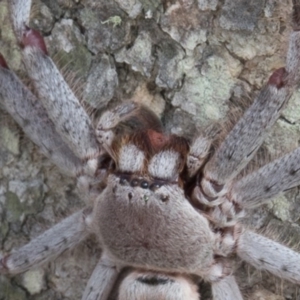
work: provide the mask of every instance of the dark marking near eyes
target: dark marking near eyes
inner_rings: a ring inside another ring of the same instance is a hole
[[[169,200],[169,196],[167,195],[161,195],[160,200],[161,198],[162,202],[167,202]]]
[[[139,181],[137,179],[133,179],[130,183],[131,186],[134,187],[138,186],[139,185]]]
[[[132,193],[128,193],[128,197],[130,201],[131,200],[133,196]]]
[[[152,277],[138,277],[137,280],[139,282],[150,285],[155,286],[160,285],[164,285],[168,283],[173,283],[174,281],[174,280],[167,278],[163,278],[158,276],[154,276]]]

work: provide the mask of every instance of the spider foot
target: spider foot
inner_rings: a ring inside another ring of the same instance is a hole
[[[48,55],[48,53],[44,39],[40,33],[36,30],[30,28],[26,26],[23,33],[21,44],[24,48],[28,46],[34,47],[39,49],[46,55]]]
[[[287,75],[285,68],[282,68],[275,70],[269,79],[268,84],[276,86],[278,89],[282,88],[285,84],[285,79]]]

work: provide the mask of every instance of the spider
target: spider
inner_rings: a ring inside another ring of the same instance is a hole
[[[299,81],[299,6],[295,2],[293,19],[294,31],[291,35],[285,68],[276,69],[251,106],[214,151],[210,136],[200,135],[190,144],[185,138],[166,133],[160,121],[151,110],[133,102],[126,102],[103,114],[94,129],[87,114],[65,82],[48,55],[43,39],[39,33],[27,27],[31,1],[14,0],[9,2],[11,17],[16,37],[22,46],[23,60],[40,99],[27,89],[10,69],[2,56],[0,60],[0,79],[1,103],[28,135],[51,161],[70,175],[76,178],[87,207],[62,221],[18,250],[1,257],[0,272],[12,274],[23,272],[35,265],[43,263],[69,249],[75,247],[92,233],[96,235],[102,248],[102,255],[88,283],[82,299],[107,299],[122,269],[129,268],[118,285],[118,299],[199,299],[201,293],[196,286],[200,277],[211,283],[213,299],[243,299],[233,275],[232,259],[235,255],[257,268],[266,270],[298,285],[300,279],[299,254],[273,241],[242,227],[240,221],[244,216],[246,209],[262,205],[281,192],[299,184],[297,149],[253,172],[242,177],[237,176],[251,160],[262,143],[270,127],[274,124]]]

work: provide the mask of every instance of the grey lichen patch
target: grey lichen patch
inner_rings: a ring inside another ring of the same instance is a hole
[[[269,56],[274,55],[278,49],[278,45],[273,42],[274,36],[270,35],[254,34],[245,35],[247,34],[237,32],[233,35],[229,32],[222,31],[219,35],[213,36],[210,40],[211,44],[219,44],[225,42],[226,44],[226,48],[232,53],[241,59],[248,60],[252,59],[257,56],[264,56],[268,55]]]
[[[218,0],[198,0],[198,6],[200,10],[216,10],[218,4]]]
[[[0,128],[0,139],[3,144],[4,147],[14,155],[19,155],[20,139],[19,133],[15,130],[14,132],[10,127],[6,126],[4,126]]]
[[[48,6],[47,6],[39,0],[35,0],[32,5],[31,14],[30,27],[35,28],[45,33],[49,33],[53,27],[55,20],[55,19],[51,11]]]
[[[264,85],[265,85],[273,71],[279,68],[284,66],[285,63],[281,57],[274,55],[275,56],[266,57],[262,62],[261,58],[257,57],[253,59],[246,62],[244,66],[243,72],[241,73],[240,78],[244,80],[254,86],[258,88],[260,88]],[[252,72],[255,68],[256,72]]]
[[[132,47],[129,49],[124,48],[120,51],[116,53],[115,57],[116,61],[121,63],[125,62],[125,63],[129,64],[132,70],[139,72],[146,77],[150,77],[154,62],[154,58],[152,55],[152,42],[150,34],[146,31],[141,31],[135,41]]]
[[[158,93],[151,93],[147,87],[147,83],[143,82],[136,88],[131,99],[129,99],[135,102],[140,103],[149,107],[154,112],[159,116],[161,116],[165,108],[165,102],[161,95]]]
[[[276,197],[272,202],[268,204],[268,206],[272,213],[279,219],[284,222],[284,221],[288,221],[290,220],[290,216],[289,209],[290,205],[288,199],[283,195]]]
[[[197,125],[197,123],[195,119],[197,118],[190,115],[190,114],[186,112],[181,109],[177,108],[172,114],[166,116],[165,125],[166,129],[174,134],[176,134],[180,136],[184,136],[183,135],[187,138],[193,138],[197,130],[196,123]]]
[[[23,222],[26,215],[37,213],[42,210],[43,206],[44,190],[44,183],[40,180],[36,179],[26,183],[26,184],[21,182],[13,181],[10,182],[8,190],[5,194],[6,199],[5,203],[7,218],[8,222]]]
[[[200,118],[203,125],[212,120],[218,120],[224,117],[228,108],[224,105],[224,101],[228,100],[230,97],[232,89],[237,82],[236,78],[242,68],[238,60],[236,60],[227,53],[223,53],[221,54],[217,52],[206,58],[202,64],[198,65],[194,63],[185,64],[190,67],[184,71],[186,71],[186,77],[182,89],[174,95],[172,102],[173,106],[178,106],[185,111]]]
[[[86,30],[85,34],[87,39],[87,43],[89,50],[96,54],[100,52],[111,51],[113,52],[117,50],[130,43],[131,35],[131,26],[128,20],[128,16],[119,8],[115,2],[108,2],[104,3],[96,3],[88,5],[80,11],[79,20]],[[105,22],[114,16],[118,16],[122,21],[118,26],[114,26],[109,22]]]
[[[16,194],[15,194],[11,192],[8,192],[5,194],[6,198],[5,205],[7,210],[6,214],[8,222],[12,222],[23,221],[23,206],[20,201]]]
[[[220,24],[222,28],[229,30],[241,30],[252,31],[255,27],[258,21],[259,16],[262,14],[264,7],[264,1],[258,0],[254,0],[250,1],[246,0],[236,1],[226,0],[224,5],[222,8],[222,12],[220,20]]]
[[[273,16],[276,8],[276,2],[278,1],[274,0],[267,0],[265,6],[264,11],[264,15],[269,18]]]
[[[104,54],[101,57],[99,61],[94,61],[88,76],[83,96],[84,100],[88,102],[92,107],[96,108],[100,108],[105,106],[112,98],[114,96],[115,90],[118,85],[118,77],[113,59],[109,56]]]
[[[282,20],[286,19],[289,14],[290,16],[290,6],[288,6],[283,2],[277,1],[275,11],[272,16],[272,18],[261,18],[261,11],[258,17],[254,17],[253,22],[248,31],[242,30],[237,31],[233,34],[229,31],[217,28],[215,34],[210,37],[209,41],[211,45],[221,45],[225,43],[228,50],[244,60],[251,60],[256,57],[258,58],[261,56],[277,57],[281,56],[285,57],[284,53],[286,52],[285,46],[287,42],[290,30],[288,25],[282,26]],[[250,3],[248,5],[245,0],[232,2],[227,0],[228,6],[232,7],[232,11],[236,12],[236,5],[246,6],[250,5],[250,12],[253,3],[255,6],[257,1],[246,1]],[[261,3],[254,9],[262,9],[263,2],[259,1]],[[219,23],[222,28],[222,15],[219,20]],[[248,23],[247,18],[245,18],[245,22]],[[288,20],[285,24],[290,24]],[[254,69],[252,71],[254,74]]]
[[[79,28],[75,25],[73,20],[69,19],[64,19],[60,22],[55,24],[51,36],[45,38],[49,52],[54,56],[54,60],[58,62],[59,66],[60,66],[67,70],[67,72],[72,73],[74,77],[80,77],[85,76],[90,66],[91,60],[91,55],[87,49],[84,45],[84,38],[81,34]]]
[[[135,18],[141,13],[142,9],[142,5],[140,1],[136,0],[117,0],[115,1],[119,4],[120,8],[127,12],[130,18]]]
[[[180,46],[172,40],[169,41],[162,41],[157,47],[158,58],[157,62],[158,68],[158,73],[156,77],[155,83],[160,87],[169,89],[173,89],[178,87],[181,82],[184,73],[180,63],[186,55]]]
[[[150,11],[152,13],[156,11],[160,6],[162,2],[161,0],[140,0],[138,1],[142,4],[142,8],[146,13]]]
[[[1,34],[0,43],[1,53],[5,58],[11,68],[15,69],[19,69],[21,64],[21,58],[20,51],[17,45],[16,44],[16,39],[13,32],[9,17],[8,16],[8,12],[7,1],[1,1],[0,4],[0,14]]]
[[[48,279],[51,286],[55,286],[55,290],[63,294],[65,298],[70,299],[81,299],[83,291],[86,286],[87,280],[90,277],[93,270],[97,264],[100,257],[100,252],[97,248],[96,242],[94,238],[94,241],[87,241],[86,243],[78,245],[76,248],[71,251],[67,251],[56,259],[55,263],[52,264],[52,268],[56,271],[54,273],[50,274]]]
[[[28,299],[25,292],[20,288],[17,286],[12,284],[9,280],[9,279],[1,275],[0,276],[0,299],[11,300],[24,300]]]
[[[265,141],[265,145],[267,149],[271,156],[275,158],[294,149],[298,147],[299,133],[299,128],[297,131],[297,127],[292,125],[288,123],[283,120],[279,120],[272,129],[272,134],[267,137]]]
[[[162,17],[161,20],[161,26],[162,30],[166,32],[176,41],[182,45],[186,50],[191,51],[199,44],[204,43],[207,39],[208,29],[211,27],[212,17],[209,13],[199,11],[193,4],[185,6],[177,1],[176,3],[170,6]]]
[[[31,295],[33,295],[41,293],[44,288],[45,290],[45,272],[44,270],[40,268],[41,269],[36,269],[28,271],[22,275],[22,280],[21,278],[22,285],[28,292]]]

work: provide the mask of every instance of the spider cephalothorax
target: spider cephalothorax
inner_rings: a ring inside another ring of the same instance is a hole
[[[290,38],[286,66],[275,71],[252,105],[212,152],[212,138],[202,134],[189,144],[185,138],[167,133],[156,116],[148,109],[134,102],[126,102],[103,114],[94,129],[90,118],[66,83],[49,56],[41,35],[27,26],[32,1],[14,0],[9,2],[10,13],[16,37],[22,46],[23,60],[29,75],[34,84],[38,97],[27,88],[9,68],[4,58],[0,55],[0,101],[3,106],[51,161],[77,179],[78,188],[86,201],[86,207],[62,221],[18,250],[0,257],[0,273],[17,274],[46,261],[75,246],[93,233],[102,248],[102,255],[88,283],[82,300],[104,300],[115,293],[117,300],[162,299],[200,299],[197,283],[201,278],[211,283],[214,300],[241,300],[242,296],[233,274],[233,258],[237,256],[259,269],[263,269],[297,284],[300,283],[299,254],[290,249],[260,235],[244,229],[240,223],[246,209],[261,205],[280,192],[298,185],[300,181],[299,162],[300,148],[244,176],[239,176],[258,150],[269,128],[274,124],[299,81],[300,56],[299,5],[295,2],[293,15],[294,31]]]

